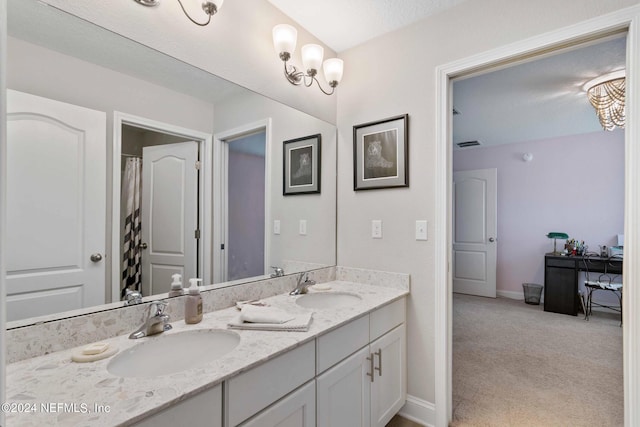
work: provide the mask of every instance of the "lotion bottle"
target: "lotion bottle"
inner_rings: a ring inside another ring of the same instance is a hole
[[[185,303],[185,323],[190,324],[195,324],[200,322],[203,317],[203,312],[202,305],[203,307],[202,297],[197,283],[202,281],[202,279],[193,278],[189,280],[190,285]]]
[[[184,292],[182,285],[182,279],[181,275],[176,273],[176,274],[172,275],[172,280],[170,292],[168,293],[168,297],[183,296]]]

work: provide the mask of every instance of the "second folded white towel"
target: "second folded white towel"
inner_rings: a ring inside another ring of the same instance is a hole
[[[256,305],[247,304],[242,306],[240,314],[240,320],[244,322],[255,323],[281,324],[294,319],[294,316],[278,308],[274,307],[254,306]]]

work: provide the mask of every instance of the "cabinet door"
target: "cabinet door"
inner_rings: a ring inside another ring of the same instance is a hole
[[[213,388],[198,394],[159,412],[133,425],[137,427],[172,427],[185,425],[203,427],[222,427],[222,385],[218,385]]]
[[[405,328],[403,324],[370,344],[370,350],[374,358],[374,380],[371,384],[371,426],[384,427],[402,407],[406,400],[406,341]]]
[[[317,427],[368,427],[370,423],[370,397],[371,377],[367,375],[371,370],[369,347],[365,347],[327,371],[317,378]]]
[[[315,401],[315,381],[312,380],[302,387],[277,402],[240,426],[245,427],[313,427],[315,424],[315,416],[316,412]]]
[[[577,271],[573,268],[565,268],[546,265],[545,274],[544,303],[544,311],[573,315],[577,315],[578,306]]]

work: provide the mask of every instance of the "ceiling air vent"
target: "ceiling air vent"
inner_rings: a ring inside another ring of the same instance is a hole
[[[461,148],[465,148],[469,147],[478,146],[482,144],[479,141],[475,140],[474,141],[470,141],[462,142],[457,143],[456,145]]]

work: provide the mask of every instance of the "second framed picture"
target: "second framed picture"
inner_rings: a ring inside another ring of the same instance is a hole
[[[316,134],[283,142],[283,195],[308,194],[321,192],[321,134]]]
[[[353,126],[354,162],[354,190],[365,190],[408,186],[408,114],[377,121]]]

